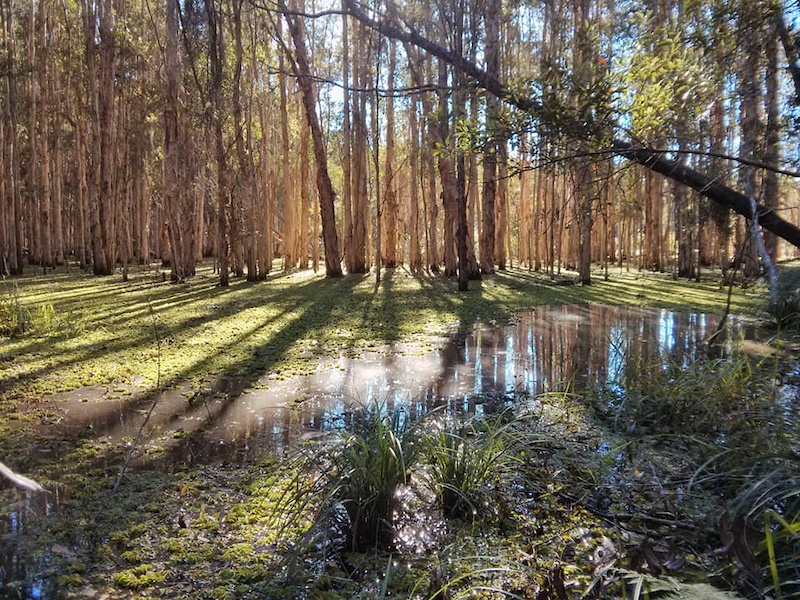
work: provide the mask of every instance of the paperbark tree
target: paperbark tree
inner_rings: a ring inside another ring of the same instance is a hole
[[[483,273],[489,274],[494,273],[495,263],[495,212],[497,168],[498,122],[499,98],[490,94],[486,101],[486,134],[487,138],[483,160],[482,211],[480,245],[480,266]],[[495,77],[499,76],[500,60],[499,35],[500,0],[487,0],[484,19],[486,31],[485,52],[487,73]]]
[[[12,275],[21,275],[24,271],[22,212],[21,202],[18,130],[17,115],[18,90],[13,5],[12,0],[3,0],[0,4],[0,27],[2,27],[2,46],[5,68],[0,75],[3,81],[3,140],[2,163],[3,195],[0,200],[4,208],[0,213],[5,219],[0,225],[6,233],[5,246],[0,247],[0,253],[3,257],[5,269]]]
[[[224,114],[223,97],[223,58],[225,54],[225,47],[219,22],[216,0],[205,0],[207,21],[208,51],[210,66],[210,76],[208,84],[209,118],[212,127],[216,166],[217,208],[217,226],[220,287],[229,286],[229,258],[230,248],[228,215],[229,209],[229,198],[227,164],[223,127]]]
[[[349,16],[342,14],[342,65],[343,99],[342,150],[343,187],[342,198],[344,218],[343,247],[344,262],[348,273],[356,272],[356,260],[353,236],[354,236],[352,183],[353,179],[352,160],[351,100],[350,81],[350,49]]]
[[[178,0],[166,0],[166,38],[165,53],[166,99],[164,110],[164,188],[168,236],[171,254],[170,265],[171,269],[170,277],[173,282],[182,281],[195,275],[195,256],[194,237],[195,229],[191,195],[183,185],[182,166],[187,158],[181,154],[181,148],[187,143],[182,138],[180,127],[180,103],[181,73],[178,46],[178,19],[179,5]]]
[[[342,275],[339,252],[339,246],[336,228],[334,207],[335,193],[329,175],[323,137],[316,110],[316,97],[314,92],[303,31],[299,22],[300,16],[290,13],[284,4],[283,9],[295,47],[295,58],[294,67],[303,98],[306,118],[311,131],[313,150],[316,166],[317,189],[318,189],[325,255],[326,277],[338,277]]]
[[[473,63],[425,37],[413,29],[398,25],[396,21],[376,20],[365,14],[354,0],[345,0],[348,13],[363,23],[386,36],[415,45],[465,73],[479,86],[511,105],[538,119],[543,118],[543,110],[539,100],[517,93]],[[748,218],[752,216],[751,203],[745,195],[715,181],[715,179],[663,156],[663,151],[644,147],[622,139],[613,139],[607,150],[698,191],[702,196]],[[763,228],[771,231],[796,247],[800,248],[800,227],[787,221],[761,204],[757,204],[756,209],[759,222]]]

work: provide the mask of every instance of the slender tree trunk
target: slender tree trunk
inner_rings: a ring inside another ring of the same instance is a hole
[[[497,171],[498,122],[499,100],[490,94],[487,98],[487,113],[486,117],[487,143],[484,151],[483,168],[481,237],[480,242],[480,265],[483,273],[490,274],[495,272],[496,201]],[[486,35],[485,49],[487,73],[495,77],[499,75],[500,65],[500,36],[499,25],[501,4],[500,0],[487,0],[485,17]]]
[[[352,165],[351,152],[352,142],[350,101],[352,93],[349,89],[350,85],[350,52],[349,17],[343,13],[342,18],[342,70],[343,92],[343,141],[342,159],[343,179],[343,198],[344,226],[343,243],[345,267],[349,273],[355,272],[355,253],[353,237],[354,233],[352,200]]]
[[[209,82],[210,114],[212,124],[217,172],[217,216],[219,252],[220,286],[225,287],[229,286],[229,254],[230,250],[228,217],[229,203],[229,194],[227,178],[227,168],[225,146],[223,134],[223,104],[222,97],[223,75],[223,60],[225,49],[222,33],[218,20],[219,16],[216,6],[216,0],[205,0],[208,28],[208,47],[211,75]]]
[[[740,0],[740,21],[751,24],[750,35],[744,36],[742,40],[744,56],[740,65],[739,84],[741,133],[742,137],[740,153],[743,158],[754,161],[759,159],[758,146],[765,133],[759,110],[759,106],[762,100],[762,88],[760,75],[761,57],[763,53],[762,38],[755,24],[759,22],[758,5],[750,0]],[[750,240],[750,236],[743,233],[740,240],[748,245],[743,254],[744,259],[743,272],[747,277],[756,277],[760,271],[759,261],[755,244]],[[740,170],[741,183],[744,195],[748,198],[756,198],[756,190],[760,187],[756,167],[743,164]]]
[[[18,90],[14,22],[13,4],[11,0],[3,0],[0,9],[2,16],[3,51],[5,62],[5,68],[2,74],[4,93],[3,97],[4,147],[4,166],[2,176],[5,180],[5,196],[2,200],[7,206],[9,252],[8,253],[8,270],[11,275],[22,275],[24,268],[24,256],[23,252],[24,238],[20,186],[19,145],[17,115],[17,100]]]
[[[103,249],[105,270],[95,268],[98,274],[111,274],[115,267],[115,257],[114,221],[116,200],[115,195],[114,180],[117,149],[115,141],[116,137],[115,110],[115,80],[116,48],[113,0],[101,0],[100,5],[99,25],[100,43],[99,47],[98,94],[98,106],[100,146],[99,160],[101,160],[99,197],[101,237],[103,241]]]
[[[335,195],[328,171],[327,158],[320,126],[316,111],[316,98],[314,93],[303,32],[299,22],[300,17],[291,15],[287,11],[285,15],[296,50],[295,72],[303,97],[307,121],[311,130],[313,148],[315,159],[325,255],[326,273],[327,277],[337,277],[342,275],[339,253],[339,244],[336,230],[334,205]]]
[[[408,224],[409,234],[409,266],[412,273],[418,273],[422,267],[422,260],[419,230],[419,198],[420,176],[420,147],[418,113],[418,95],[414,94],[411,98],[409,109],[410,167]]]
[[[778,61],[778,43],[777,32],[771,27],[765,40],[766,74],[766,126],[763,162],[772,167],[778,167],[780,160],[781,120],[779,104],[780,83]],[[773,170],[764,170],[762,202],[765,207],[770,210],[777,210],[779,197],[778,175]],[[764,235],[764,243],[773,261],[778,258],[778,238],[774,233],[766,231]]]
[[[354,58],[354,85],[361,90],[353,94],[352,118],[353,131],[352,142],[352,193],[353,197],[352,224],[352,273],[363,273],[367,271],[367,256],[368,195],[367,182],[368,176],[367,155],[366,92],[364,91],[368,85],[367,66],[366,31],[364,25],[359,25],[355,41]]]
[[[594,198],[591,167],[584,162],[576,167],[574,192],[575,198],[575,211],[578,228],[578,251],[577,262],[579,283],[591,284],[591,239]],[[572,99],[579,114],[581,122],[590,122],[591,115],[580,113],[586,111],[589,104],[583,97],[594,78],[592,44],[590,36],[590,14],[591,0],[575,0],[575,42],[573,70],[575,74],[577,92]],[[587,144],[581,143],[581,152],[588,151]]]
[[[444,230],[444,250],[445,276],[453,276],[457,274],[456,236],[458,199],[459,193],[456,178],[454,161],[451,155],[453,151],[450,143],[448,102],[445,91],[448,87],[447,63],[440,60],[438,81],[440,90],[439,96],[438,125],[436,136],[436,141],[438,148],[438,167],[442,188],[442,197],[445,215]]]
[[[506,145],[503,141],[498,148],[498,163],[497,168],[498,178],[495,208],[496,212],[495,219],[495,233],[494,252],[495,260],[498,269],[505,270],[507,265],[508,251],[508,240],[509,230],[508,226],[509,208],[508,179],[508,150]]]
[[[181,163],[180,101],[179,97],[181,82],[180,64],[178,52],[178,17],[179,7],[178,0],[167,0],[166,13],[166,33],[165,66],[167,88],[164,116],[164,184],[167,231],[170,249],[171,280],[176,283],[194,275],[195,250],[193,240],[194,225],[191,220],[192,214],[186,214],[184,206],[187,202],[188,190],[184,190]]]
[[[309,174],[310,165],[309,146],[309,140],[310,126],[304,116],[300,115],[298,119],[301,123],[300,130],[300,161],[299,168],[300,174],[299,197],[300,215],[298,226],[297,254],[300,268],[307,269],[309,256],[309,235],[310,197]],[[312,82],[312,92],[314,91]]]
[[[296,265],[297,259],[294,253],[296,232],[295,221],[295,210],[291,180],[291,169],[288,103],[288,80],[286,76],[286,53],[285,49],[279,52],[279,74],[281,126],[281,156],[283,208],[282,214],[283,218],[282,234],[283,240],[284,272],[293,269]],[[277,35],[282,38],[282,22],[278,18],[277,25]]]
[[[52,211],[52,190],[50,148],[50,105],[48,71],[49,49],[47,28],[48,24],[47,6],[45,2],[39,2],[37,18],[38,19],[37,34],[39,50],[37,54],[39,80],[38,85],[39,115],[37,137],[39,164],[39,178],[41,233],[42,257],[42,266],[47,267],[53,267],[55,263],[52,238],[53,234]],[[37,130],[36,125],[31,122],[31,130]]]
[[[394,269],[397,265],[397,229],[398,203],[394,169],[395,137],[394,133],[395,123],[394,82],[396,67],[396,40],[389,40],[389,69],[386,75],[387,80],[386,117],[386,134],[384,184],[384,204],[385,240],[383,244],[383,262],[385,267]]]
[[[259,253],[259,261],[261,269],[260,278],[265,280],[272,269],[274,245],[273,235],[274,225],[274,212],[273,207],[275,179],[271,166],[270,154],[267,149],[272,145],[270,136],[271,126],[266,116],[265,104],[267,100],[262,98],[259,104],[259,121],[262,135],[261,142],[261,167],[262,183],[260,194],[263,198],[264,206],[264,213],[262,222],[263,234],[263,245]]]

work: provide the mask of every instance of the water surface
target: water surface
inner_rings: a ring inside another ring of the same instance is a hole
[[[455,334],[435,351],[412,348],[383,353],[369,352],[357,358],[321,359],[314,374],[285,379],[267,373],[247,390],[235,379],[220,381],[207,390],[193,390],[186,386],[161,392],[155,397],[140,397],[135,385],[85,388],[57,396],[62,416],[58,425],[67,434],[87,430],[112,441],[135,436],[152,405],[156,406],[147,424],[148,444],[172,448],[169,460],[194,462],[215,459],[247,461],[300,440],[314,438],[344,427],[356,409],[378,401],[388,409],[403,408],[413,420],[440,404],[459,410],[481,412],[485,404],[550,391],[581,391],[596,384],[616,381],[632,358],[685,364],[708,350],[706,342],[717,329],[719,318],[715,315],[673,312],[664,309],[619,307],[602,305],[542,306],[531,312],[518,314],[511,325],[478,324]],[[737,340],[754,339],[755,327],[732,317],[722,337],[722,352]]]

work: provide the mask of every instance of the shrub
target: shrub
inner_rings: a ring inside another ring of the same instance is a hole
[[[777,326],[782,329],[800,329],[800,267],[783,267],[779,272],[777,289],[767,304],[767,311],[774,320]]]

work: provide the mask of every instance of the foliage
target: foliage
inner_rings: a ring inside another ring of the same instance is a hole
[[[387,548],[392,546],[394,532],[393,515],[398,506],[397,497],[398,488],[407,483],[410,468],[417,456],[415,433],[409,424],[404,411],[399,409],[387,410],[385,405],[374,404],[365,408],[357,418],[355,430],[344,435],[343,442],[332,449],[329,482],[331,499],[342,504],[347,512],[349,519],[348,546],[360,552],[374,547]]]
[[[704,355],[688,364],[681,364],[664,352],[657,357],[649,359],[642,355],[626,358],[620,380],[616,382],[618,392],[612,403],[616,425],[627,432],[641,434],[678,433],[689,436],[724,431],[747,426],[747,409],[751,401],[756,401],[759,395],[757,374],[763,379],[767,373],[754,367],[751,357],[744,355],[727,358],[710,358]]]
[[[3,282],[3,293],[0,297],[0,337],[6,337],[17,338],[30,335],[45,335],[63,333],[78,334],[83,330],[79,321],[75,320],[71,314],[66,317],[57,311],[53,302],[47,301],[34,305],[24,301],[16,282],[11,283]]]
[[[800,329],[800,267],[791,267],[787,266],[780,269],[778,277],[778,286],[767,305],[767,311],[780,329],[788,329],[795,330]]]
[[[685,583],[670,577],[657,577],[633,571],[619,570],[618,573],[625,585],[624,598],[632,600],[743,600],[742,596],[736,593],[717,589],[710,585],[703,583]]]
[[[514,429],[516,424],[510,408],[494,418],[471,417],[462,422],[457,416],[447,416],[439,423],[429,426],[422,442],[428,465],[422,476],[426,484],[433,492],[440,506],[447,517],[468,518],[482,517],[485,512],[495,510],[498,497],[502,492],[501,483],[512,474],[520,459],[521,442]]]

